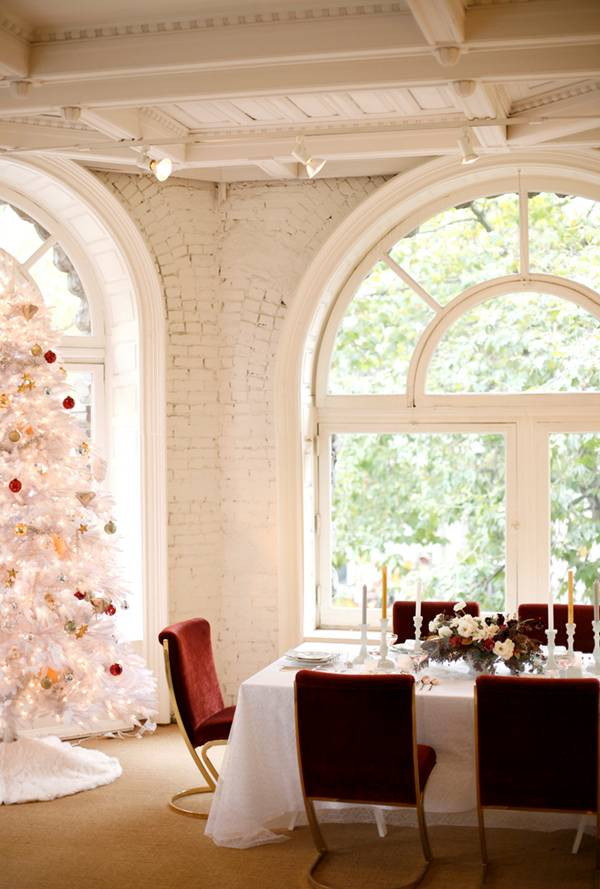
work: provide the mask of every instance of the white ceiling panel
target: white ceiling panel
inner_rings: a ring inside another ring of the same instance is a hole
[[[309,118],[325,118],[338,116],[336,109],[332,107],[332,104],[328,101],[326,96],[320,93],[313,94],[298,94],[289,96],[289,99]]]
[[[446,87],[413,87],[410,91],[415,101],[422,111],[438,111],[454,109],[454,105]]]

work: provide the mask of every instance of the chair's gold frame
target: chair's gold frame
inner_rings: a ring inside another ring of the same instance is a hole
[[[184,815],[204,820],[208,818],[208,813],[195,811],[176,804],[177,800],[197,794],[214,793],[219,776],[217,769],[208,757],[207,752],[210,748],[227,744],[227,740],[215,740],[207,742],[197,750],[193,745],[185,728],[175,694],[170,662],[168,640],[164,639],[163,644],[166,678],[172,707],[177,724],[192,758],[207,784],[202,787],[195,787],[180,791],[172,796],[168,805],[175,811]]]
[[[416,792],[416,805],[372,800],[349,800],[327,797],[310,797],[306,795],[304,776],[300,751],[298,725],[297,688],[295,684],[294,693],[296,745],[302,792],[308,822],[314,844],[318,853],[307,874],[309,884],[317,889],[335,889],[329,885],[316,880],[314,874],[321,862],[330,851],[324,838],[316,815],[314,801],[352,803],[359,805],[383,805],[387,807],[416,809],[420,840],[425,863],[418,877],[397,889],[415,889],[423,879],[433,858],[428,838],[418,766],[416,727],[415,688],[412,689],[412,736],[414,779]]]
[[[594,887],[600,887],[600,761],[597,768],[597,810],[542,808],[529,808],[513,806],[483,806],[481,802],[480,771],[478,719],[478,700],[477,687],[475,684],[474,693],[474,737],[476,781],[477,811],[482,871],[481,882],[482,887],[486,878],[489,861],[485,831],[484,809],[511,811],[519,810],[521,811],[596,815],[596,843],[595,856]],[[598,749],[600,753],[600,716],[599,719],[599,745]]]

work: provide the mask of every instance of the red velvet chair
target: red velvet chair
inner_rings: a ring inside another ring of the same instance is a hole
[[[416,611],[416,601],[394,601],[393,606],[392,617],[393,631],[396,635],[396,642],[403,642],[407,639],[414,638],[414,619]],[[434,619],[437,614],[444,612],[452,615],[456,601],[439,601],[427,600],[421,602],[421,613],[423,620],[421,635],[423,639],[429,632],[429,622]],[[473,616],[479,616],[479,604],[475,602],[466,602],[465,612]]]
[[[543,603],[524,603],[518,606],[518,618],[522,621],[527,620],[532,622],[526,628],[527,634],[544,644],[548,642],[545,634],[548,624],[548,612],[547,605]],[[592,625],[593,611],[593,605],[574,605],[574,621],[576,625],[574,644],[575,650],[590,653],[594,651],[594,638]],[[568,608],[567,604],[555,604],[553,608],[554,614],[554,623],[557,633],[555,641],[557,645],[567,645],[566,625]]]
[[[167,681],[174,713],[177,723],[192,757],[206,782],[206,786],[190,788],[174,795],[170,801],[170,806],[179,813],[206,819],[208,814],[198,812],[176,805],[176,800],[190,795],[214,792],[219,774],[206,753],[213,746],[226,743],[229,736],[235,710],[233,706],[225,707],[218,681],[212,651],[209,623],[205,619],[197,618],[173,624],[162,631],[158,637],[163,646]]]
[[[479,831],[482,863],[485,868],[488,863],[483,809],[490,808],[572,812],[596,815],[596,869],[600,864],[598,841],[600,837],[600,820],[598,816],[598,757],[599,683],[595,678],[559,679],[485,675],[477,678],[475,693],[475,737]]]
[[[305,671],[296,674],[295,692],[297,750],[306,814],[318,855],[309,872],[309,882],[316,887],[325,887],[313,875],[321,860],[329,851],[315,813],[314,800],[320,800],[416,808],[422,848],[426,863],[418,880],[424,875],[431,859],[423,806],[423,792],[436,760],[435,751],[430,746],[416,745],[414,678],[409,675],[346,675]]]

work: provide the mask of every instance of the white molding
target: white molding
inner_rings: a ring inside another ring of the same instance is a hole
[[[127,271],[135,301],[139,333],[141,456],[141,506],[144,606],[144,657],[156,676],[159,687],[159,720],[169,721],[169,706],[164,671],[162,651],[157,640],[158,633],[167,624],[167,538],[166,463],[166,330],[161,285],[151,257],[141,235],[124,208],[97,177],[68,160],[44,157],[33,160],[10,159],[9,163],[19,167],[23,175],[23,192],[26,193],[27,174],[43,174],[69,192],[95,216],[110,234]]]
[[[277,459],[278,522],[279,646],[281,650],[296,643],[303,633],[302,621],[304,589],[302,446],[304,434],[303,414],[310,414],[308,399],[312,392],[313,370],[309,365],[317,352],[323,324],[340,290],[364,255],[391,230],[427,203],[444,199],[448,205],[468,189],[479,187],[484,191],[498,180],[513,177],[517,188],[519,173],[548,179],[557,187],[562,185],[583,193],[590,189],[600,189],[600,167],[596,154],[588,152],[537,151],[483,158],[469,169],[449,159],[436,160],[392,179],[371,195],[340,224],[322,246],[306,271],[293,299],[283,326],[278,348],[275,378],[275,407]]]

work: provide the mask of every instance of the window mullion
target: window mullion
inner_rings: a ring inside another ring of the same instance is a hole
[[[520,273],[522,278],[528,278],[530,273],[529,254],[529,230],[528,211],[529,209],[527,188],[523,185],[519,176],[519,230],[520,252]]]
[[[58,238],[51,236],[39,246],[29,258],[21,264],[23,269],[27,271],[50,249],[56,244]]]

